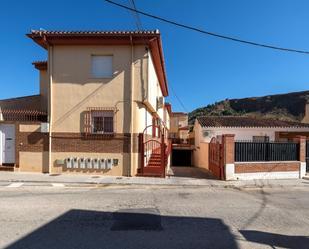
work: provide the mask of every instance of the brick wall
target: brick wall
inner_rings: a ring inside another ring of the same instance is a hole
[[[235,173],[250,173],[269,172],[278,172],[295,171],[299,171],[300,163],[298,162],[256,162],[252,163],[235,163]]]
[[[85,135],[78,133],[52,133],[52,152],[82,152],[105,153],[130,153],[130,134],[125,134],[103,135]],[[138,135],[134,133],[134,152],[138,152]]]

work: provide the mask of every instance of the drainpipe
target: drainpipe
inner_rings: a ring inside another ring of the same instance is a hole
[[[51,173],[52,169],[52,154],[51,156],[52,150],[51,148],[52,144],[52,120],[53,122],[52,115],[52,85],[53,77],[52,79],[53,67],[53,46],[50,45],[49,48],[48,62],[49,76],[49,99],[48,103],[49,119],[49,151],[48,155],[49,155],[48,159],[49,169],[49,174]]]
[[[130,166],[128,169],[128,176],[131,176],[131,171],[134,161],[133,153],[134,151],[133,147],[134,139],[133,132],[134,134],[134,107],[133,109],[134,101],[134,47],[133,43],[132,36],[130,36],[131,48],[131,124],[130,129],[131,127],[130,133],[131,131],[130,142],[131,146],[130,147]]]

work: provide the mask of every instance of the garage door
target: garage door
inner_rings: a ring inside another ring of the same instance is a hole
[[[191,150],[175,150],[175,148],[172,152],[172,166],[191,166]]]

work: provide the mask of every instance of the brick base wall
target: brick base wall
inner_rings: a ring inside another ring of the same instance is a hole
[[[86,136],[82,134],[78,133],[52,133],[52,152],[81,152],[104,153],[130,153],[130,134],[125,134],[103,135],[90,135]],[[137,146],[134,146],[134,150],[138,151],[137,150]],[[135,139],[136,140],[138,139],[136,134]]]
[[[267,163],[261,162],[252,163],[235,163],[235,173],[250,173],[271,172],[282,172],[295,171],[299,171],[300,167],[300,163],[298,162],[265,162]]]

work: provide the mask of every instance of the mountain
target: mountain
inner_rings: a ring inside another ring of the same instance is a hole
[[[309,91],[303,91],[301,92],[295,92],[283,94],[270,95],[266,96],[258,97],[253,97],[237,99],[227,99],[217,102],[208,105],[204,107],[198,108],[193,111],[189,113],[189,123],[193,124],[195,119],[200,116],[210,115],[213,116],[243,116],[258,117],[271,118],[280,120],[295,121],[300,121],[304,118],[306,104],[309,99]]]

